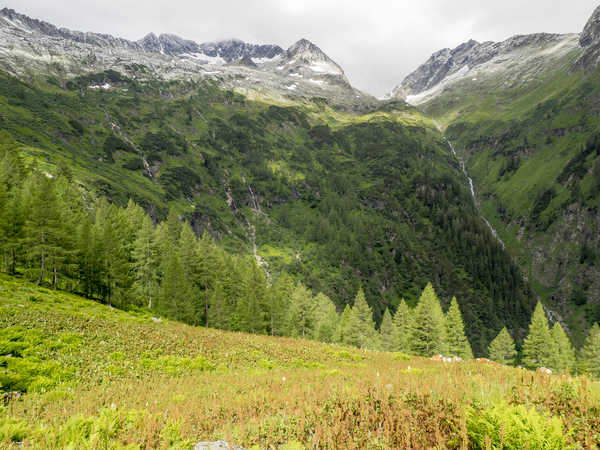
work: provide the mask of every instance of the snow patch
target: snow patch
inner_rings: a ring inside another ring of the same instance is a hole
[[[320,85],[322,85],[326,82],[324,80],[310,79],[308,81],[315,84]]]
[[[297,89],[297,85],[295,84],[291,84],[293,85],[286,86],[286,89],[293,91]]]
[[[91,89],[100,89],[107,90],[111,88],[112,86],[108,83],[106,83],[102,85],[92,85],[88,87]]]
[[[182,57],[196,60],[201,63],[205,64],[214,65],[224,65],[226,62],[222,57],[218,56],[209,56],[203,53],[186,53],[181,55]]]
[[[329,74],[340,75],[341,73],[340,69],[335,66],[335,65],[330,63],[326,61],[315,61],[307,67],[314,72],[321,73],[325,73]]]
[[[27,33],[32,34],[32,31],[23,27],[23,26],[16,23],[12,21],[5,17],[1,18],[4,20],[14,27],[22,31]]]

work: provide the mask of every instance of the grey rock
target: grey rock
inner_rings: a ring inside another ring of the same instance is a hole
[[[600,5],[594,12],[586,24],[583,31],[580,36],[579,42],[582,47],[587,47],[591,45],[600,41]]]
[[[310,102],[314,99],[326,99],[332,107],[355,111],[370,111],[378,107],[379,103],[375,98],[352,87],[341,68],[314,44],[306,40],[300,40],[286,51],[276,45],[246,43],[236,39],[199,44],[172,34],[148,34],[136,42],[103,34],[68,30],[18,13],[6,7],[0,11],[0,70],[22,79],[29,79],[32,73],[56,77],[63,80],[86,74],[103,72],[109,69],[116,71],[128,78],[139,80],[192,80],[211,79],[224,89],[232,89],[252,98],[270,99],[284,104],[288,102]]]
[[[223,441],[217,441],[213,442],[201,442],[194,445],[194,450],[244,450],[244,448],[239,446],[230,446],[227,442]]]

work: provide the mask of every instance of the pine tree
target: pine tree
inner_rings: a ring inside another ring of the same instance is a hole
[[[439,301],[431,283],[428,283],[421,295],[417,306],[414,311],[411,333],[411,347],[413,352],[420,356],[432,356],[436,354],[443,354],[447,352],[445,318]]]
[[[600,379],[600,326],[596,322],[589,332],[585,340],[579,356],[580,361],[579,362],[580,370],[582,373],[586,373],[597,379]]]
[[[393,321],[390,312],[386,307],[382,320],[379,331],[380,335],[381,348],[385,351],[394,351],[394,337],[396,334],[395,329],[395,325]]]
[[[457,356],[464,359],[472,359],[473,357],[471,347],[464,331],[464,324],[457,300],[453,296],[451,304],[446,316],[446,330],[448,349],[448,356]]]
[[[525,340],[523,346],[523,362],[526,368],[532,369],[551,366],[556,350],[556,346],[550,332],[548,322],[542,304],[538,301],[529,326],[529,333]]]
[[[359,343],[358,344],[359,348],[374,348],[376,345],[376,334],[372,311],[368,304],[363,289],[359,288],[352,308],[352,312],[355,318],[356,322]]]
[[[392,350],[407,353],[411,352],[410,338],[413,325],[413,319],[411,311],[404,299],[402,299],[394,315],[393,321],[394,323],[392,341]]]
[[[572,372],[576,364],[575,352],[569,339],[562,327],[557,321],[550,332],[556,346],[556,351],[550,368],[555,371],[562,372],[568,371]]]
[[[505,365],[514,365],[516,356],[517,354],[514,341],[505,326],[496,337],[489,345],[489,359]]]

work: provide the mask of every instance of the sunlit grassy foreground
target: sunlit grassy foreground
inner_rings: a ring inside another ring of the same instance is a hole
[[[445,363],[393,353],[370,352],[300,340],[248,335],[186,326],[178,323],[155,320],[145,313],[124,313],[75,296],[42,289],[20,280],[1,276],[0,281],[0,381],[3,392],[27,392],[19,398],[5,399],[0,411],[0,447],[57,448],[191,448],[195,442],[223,440],[249,448],[465,448],[470,447],[541,448],[597,448],[600,442],[600,387],[584,378],[574,379],[477,362]]]

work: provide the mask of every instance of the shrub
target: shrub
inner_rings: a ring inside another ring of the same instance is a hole
[[[499,404],[483,410],[469,409],[467,421],[467,429],[474,448],[505,448],[509,449],[526,448],[531,450],[542,449],[559,449],[568,448],[567,439],[563,432],[563,423],[559,417],[552,417],[539,412],[534,408],[529,409],[522,405],[510,406],[503,404]]]

